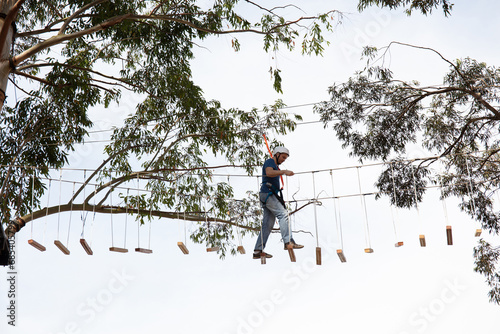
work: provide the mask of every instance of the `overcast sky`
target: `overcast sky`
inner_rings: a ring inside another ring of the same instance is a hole
[[[204,246],[187,242],[190,255],[181,254],[176,242],[185,240],[184,230],[193,230],[193,225],[171,220],[156,220],[151,224],[152,234],[148,239],[148,225],[138,230],[134,219],[115,215],[113,241],[116,247],[124,244],[124,227],[127,222],[126,254],[108,252],[112,242],[109,216],[88,217],[85,234],[92,243],[94,255],[88,257],[78,243],[82,229],[81,214],[73,211],[68,235],[70,213],[39,220],[17,234],[17,311],[15,328],[7,324],[8,274],[5,267],[0,282],[2,313],[0,333],[38,333],[42,334],[79,333],[200,333],[215,334],[288,332],[293,333],[378,333],[389,334],[498,332],[498,307],[488,302],[488,289],[482,276],[473,272],[474,231],[478,226],[457,209],[457,201],[440,202],[438,189],[432,189],[418,210],[392,210],[385,199],[375,201],[373,196],[365,196],[365,204],[356,196],[342,198],[335,206],[330,198],[317,207],[317,220],[312,206],[299,212],[292,220],[294,229],[309,232],[296,234],[295,239],[307,247],[296,252],[297,262],[292,264],[276,233],[271,236],[266,250],[275,256],[264,265],[250,257],[256,238],[244,238],[242,243],[248,253],[221,261],[215,253],[207,253]],[[264,53],[258,36],[239,36],[243,48],[236,54],[231,48],[231,36],[223,36],[206,41],[196,52],[193,70],[195,82],[202,87],[208,99],[219,99],[225,107],[260,108],[280,98],[306,121],[317,121],[310,105],[328,99],[327,87],[344,81],[364,64],[359,58],[363,45],[382,47],[394,40],[434,48],[451,60],[468,56],[492,65],[500,64],[500,51],[497,45],[499,3],[492,1],[456,2],[450,18],[437,11],[429,18],[417,14],[409,18],[401,12],[373,9],[357,14],[354,1],[329,1],[329,9],[322,0],[295,2],[308,16],[333,8],[346,13],[343,23],[327,36],[331,41],[323,57],[301,56],[299,52]],[[358,171],[363,194],[371,192],[380,166],[339,169],[359,165],[335,139],[332,131],[317,123],[300,124],[293,134],[279,138],[292,152],[284,167],[299,173],[287,179],[286,197],[306,200],[313,197],[313,171],[335,169],[332,176],[336,196],[359,194]],[[448,66],[434,54],[395,46],[386,60],[399,78],[419,80],[424,85],[441,83]],[[97,129],[108,129],[134,110],[135,98],[125,95],[120,105],[109,110],[93,109],[92,114]],[[94,168],[103,146],[91,144],[79,148],[70,158],[72,168]],[[315,172],[316,193],[327,198],[333,194],[330,172]],[[231,177],[230,181],[240,195],[257,188],[257,178]],[[268,69],[277,65],[282,71],[284,94],[278,94],[273,91]],[[343,248],[348,262],[341,263],[335,251],[342,246],[334,215],[341,216]],[[70,256],[63,255],[52,243],[57,238],[69,241]],[[59,200],[59,184],[53,182],[51,196],[41,200],[55,206]],[[445,225],[453,225],[454,246],[446,245]],[[42,253],[27,244],[30,238],[43,242],[48,249]],[[323,265],[315,266],[315,249],[318,243],[323,250]],[[64,179],[83,180],[83,172],[64,171]],[[141,247],[151,246],[153,254],[134,253],[139,238]],[[419,247],[418,234],[426,234],[427,248]],[[426,152],[412,148],[409,157],[424,157]],[[72,185],[64,185],[62,202],[66,201]],[[363,253],[368,244],[375,250],[372,254]],[[498,239],[485,235],[488,240],[498,245]],[[403,247],[393,247],[396,241],[405,242]],[[295,16],[306,15],[296,10]]]

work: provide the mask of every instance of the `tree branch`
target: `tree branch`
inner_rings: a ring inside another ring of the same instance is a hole
[[[80,204],[71,204],[65,204],[42,208],[19,218],[27,223],[43,217],[48,216],[62,212],[77,211],[83,211],[107,214],[124,214],[131,211],[125,207],[119,206],[111,206],[91,205],[84,203]],[[196,215],[186,212],[171,212],[158,210],[138,209],[140,210],[134,209],[133,213],[129,214],[138,214],[142,216],[149,216],[161,218],[175,219],[198,222],[205,221],[226,224],[241,228],[254,231],[258,231],[261,229],[239,224],[230,220],[228,220],[200,215]]]
[[[95,0],[95,1],[86,5],[82,7],[74,13],[68,18],[67,18],[57,34],[64,34],[64,33],[68,26],[70,22],[80,14],[84,12],[88,9],[109,0]]]
[[[134,148],[142,147],[144,145],[137,145],[133,146],[130,146],[123,149],[118,152],[117,152],[103,161],[100,166],[98,166],[90,176],[86,179],[82,185],[75,193],[68,203],[69,204],[73,202],[79,194],[83,191],[84,187],[88,185],[89,181],[93,179],[106,164],[117,155]]]
[[[21,6],[25,0],[18,0],[10,9],[5,18],[4,23],[1,30],[0,31],[0,55],[2,55],[4,50],[5,44],[9,29],[11,28],[11,25],[19,10]]]
[[[465,133],[468,129],[469,125],[477,121],[488,119],[489,120],[492,118],[486,117],[481,117],[479,118],[469,119],[464,126],[463,126],[460,134],[454,141],[440,156],[441,157],[445,156],[449,154],[450,154],[453,149],[461,140]]]
[[[114,17],[107,20],[102,23],[88,29],[77,32],[71,34],[67,34],[57,35],[50,38],[39,44],[34,46],[23,52],[17,56],[13,57],[13,62],[16,66],[33,55],[52,46],[59,44],[65,41],[70,40],[91,34],[95,32],[103,30],[120,23],[129,18],[133,16],[130,13],[119,16]]]

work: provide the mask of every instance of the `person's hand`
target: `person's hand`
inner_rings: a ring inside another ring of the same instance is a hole
[[[294,172],[289,170],[285,170],[283,171],[286,176],[293,176],[294,174]]]

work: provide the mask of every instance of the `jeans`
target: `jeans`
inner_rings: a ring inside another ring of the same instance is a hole
[[[284,243],[293,242],[292,233],[289,227],[288,216],[288,212],[273,194],[268,197],[268,193],[261,193],[259,195],[263,210],[263,217],[262,228],[254,248],[255,251],[262,251],[265,247],[266,243],[274,225],[276,219],[278,219],[281,235]],[[261,202],[266,201],[265,205]]]

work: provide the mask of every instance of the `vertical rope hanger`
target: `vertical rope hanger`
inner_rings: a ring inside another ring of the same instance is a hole
[[[32,193],[31,212],[31,217],[32,221],[31,226],[31,239],[28,240],[28,243],[35,248],[42,252],[46,250],[45,246],[37,242],[33,239],[33,220],[34,222],[33,216],[34,196],[34,192],[35,186],[34,188],[35,180],[35,169],[33,169],[32,184]],[[50,185],[49,188],[50,190]]]
[[[114,240],[113,221],[113,215],[114,215],[113,211],[114,211],[112,198],[113,198],[112,194],[114,190],[112,187],[110,190],[110,216],[111,228],[111,232],[112,246],[108,249],[111,251],[115,252],[124,253],[128,252],[128,249],[124,248],[116,247],[114,245]],[[126,233],[125,235],[125,240],[126,238]],[[125,230],[126,232],[126,227]]]
[[[178,247],[179,247],[183,254],[188,255],[189,251],[187,247],[186,227],[186,223],[185,216],[186,215],[185,210],[184,213],[184,219],[183,223],[184,227],[184,242],[180,241],[177,242]],[[177,219],[180,224],[180,222],[179,212],[180,206],[180,198],[178,188],[177,186],[178,182],[177,174],[174,171],[175,185],[175,192],[176,202],[178,202],[179,208],[179,209],[175,210],[177,211]],[[180,231],[180,227],[179,230],[179,239],[181,239]],[[178,226],[179,228],[179,223]]]
[[[122,248],[127,248],[126,246],[127,238],[128,220],[128,214],[129,204],[128,200],[129,194],[129,189],[127,189],[127,194],[126,213],[124,233],[124,247]]]
[[[62,169],[60,169],[59,178],[59,199],[58,210],[57,229],[57,240],[59,240],[59,239],[60,233],[59,235],[60,229],[60,221],[61,203],[61,195],[62,177]]]
[[[396,191],[394,171],[393,164],[391,163],[390,165],[391,171],[393,191],[393,194],[396,205],[395,204],[396,217],[396,221],[394,218],[393,210],[392,205],[390,205],[391,213],[396,242],[394,247],[400,247],[404,245],[405,244],[401,241],[397,241],[399,240],[398,231],[397,225],[399,224],[399,211],[397,205],[397,195]]]
[[[35,174],[35,169],[33,169],[32,183],[32,187],[31,192],[32,190],[31,207],[31,221],[32,221],[30,229],[31,231],[31,235],[30,233],[31,240],[33,237],[33,231],[34,227],[33,220],[33,216],[34,198],[34,192]]]
[[[369,231],[368,218],[366,204],[365,196],[362,192],[360,177],[359,170],[360,167],[356,167],[357,174],[358,178],[358,184],[359,188],[361,205],[364,210],[364,214],[365,222],[364,226],[365,234],[365,240],[367,248],[364,249],[365,253],[373,253],[373,250],[371,246],[370,235]]]
[[[110,221],[111,235],[112,247],[114,247],[114,238],[113,221],[113,210],[112,197],[112,193],[113,189],[111,187],[110,192]]]
[[[136,251],[138,251],[137,249],[140,249],[140,222],[139,215],[140,211],[139,202],[140,194],[139,189],[139,172],[137,175],[137,222],[138,220],[137,229],[137,243],[138,247],[136,249]]]
[[[443,188],[442,179],[440,175],[438,175],[440,186],[441,201],[442,203],[445,220],[446,226],[446,232],[447,242],[448,246],[453,244],[452,233],[452,227],[449,222],[447,211],[446,203],[443,191]]]
[[[415,206],[416,206],[418,221],[420,227],[422,230],[422,223],[419,209],[418,200],[417,194],[416,181],[413,164],[411,164],[412,176],[414,188]],[[420,246],[422,247],[426,247],[426,245],[425,234],[420,234],[419,237]]]
[[[206,198],[205,199],[205,204],[204,208],[205,216],[205,222],[207,226],[207,235],[208,245],[206,245],[211,247],[207,247],[206,251],[209,252],[217,252],[221,249],[220,248],[219,246],[211,246],[210,243],[210,224],[208,221],[208,211],[206,208],[208,205],[209,196]]]
[[[238,244],[237,251],[241,254],[246,254],[245,248],[243,247],[242,242],[242,237],[241,233],[240,228],[236,222],[236,231],[238,240]],[[230,176],[228,175],[227,177],[228,185],[231,186],[230,181]],[[231,212],[228,212],[230,219],[231,221]]]
[[[71,200],[70,206],[70,210],[69,225],[71,225],[73,212],[73,200]],[[75,194],[76,182],[73,182],[72,195],[71,199],[72,198],[73,199]]]
[[[81,234],[83,237],[84,233],[87,215],[85,210],[86,198],[86,181],[87,183],[86,175],[86,171],[84,168],[83,175],[83,211],[81,211],[82,228],[82,232]]]
[[[150,212],[149,217],[150,221],[149,221],[148,238],[148,249],[151,249],[151,239],[152,223],[152,206],[150,206]]]
[[[286,206],[285,209],[287,213],[288,227],[288,231],[289,243],[287,247],[287,248],[291,262],[296,262],[296,259],[291,238],[291,223],[289,210],[286,209]],[[289,190],[288,181],[288,176],[286,176],[286,187],[287,199],[289,202],[289,193],[288,188]]]
[[[48,191],[47,196],[47,201],[46,208],[45,213],[46,211],[44,226],[44,230],[43,235],[42,242],[45,243],[45,239],[48,222],[49,211],[50,197],[51,191],[51,187],[52,179],[49,179]]]
[[[86,202],[86,181],[87,183],[86,175],[86,171],[84,168],[83,175],[83,200],[84,198],[83,206],[83,210],[81,214],[82,226],[82,230],[80,238],[80,243],[88,255],[93,255],[93,252],[91,248],[86,241],[85,236],[85,229],[86,221],[88,214],[85,210]],[[96,189],[96,185],[95,187],[94,192],[94,200],[95,201]],[[74,186],[73,188],[73,196],[75,191]],[[95,206],[95,202],[94,201],[94,207]],[[73,205],[73,202],[70,204]],[[74,185],[75,187],[75,182]]]
[[[263,237],[263,223],[261,223],[261,229],[260,233],[261,241],[261,263],[262,265],[266,264],[266,257],[263,250],[264,250]],[[258,196],[260,196],[260,186],[259,177],[257,177],[256,180],[257,180],[257,184]],[[260,199],[259,200],[260,202]]]
[[[17,205],[16,212],[15,216],[19,217],[21,216],[21,212],[22,200],[23,195],[21,190],[18,194],[17,199]],[[22,169],[22,174],[20,180],[20,189],[24,189],[24,179],[26,175],[25,173],[25,169],[23,167]],[[28,182],[28,186],[29,188],[29,184]]]
[[[93,255],[94,253],[85,238],[85,230],[86,229],[82,228],[82,232],[80,236],[80,244],[88,255]],[[92,216],[92,229],[94,228],[95,212],[96,201],[95,197],[97,190],[97,185],[95,185],[94,188],[94,206],[92,210],[93,211]],[[75,194],[75,184],[73,181],[73,197]],[[71,201],[71,213],[73,210],[73,201]],[[71,224],[71,214],[70,216],[70,226]]]
[[[140,245],[140,177],[139,179],[140,174],[138,171],[137,176],[137,215],[138,235],[138,247],[134,249],[136,250],[134,251],[139,252],[147,254],[151,254],[152,250],[149,248],[141,248]],[[150,233],[149,235],[149,239],[148,244],[150,244]],[[150,226],[151,224],[151,219],[149,222]]]
[[[316,195],[315,176],[315,172],[312,172],[313,184],[313,188],[314,208],[314,219],[315,223],[316,243],[316,262],[317,266],[322,264],[321,253],[321,249],[319,245],[319,237],[317,219],[317,202]]]
[[[472,177],[467,157],[465,157],[467,171],[468,173],[469,182],[469,187],[466,186],[468,191],[469,197],[471,200],[472,207],[473,213],[473,218],[476,211],[475,201],[472,195]],[[482,232],[482,228],[477,228],[475,232],[475,237],[480,237]]]
[[[59,172],[59,200],[58,211],[57,232],[57,238],[58,239],[54,240],[54,244],[66,255],[69,255],[70,253],[69,249],[61,242],[59,237],[60,227],[61,206],[61,196],[62,176],[62,169],[60,169]],[[67,244],[68,246],[69,236],[69,231],[70,229],[68,225],[68,235]]]
[[[333,174],[332,170],[330,170],[330,174],[332,189],[332,197],[334,206],[334,210],[335,222],[338,236],[339,236],[341,248],[337,250],[337,254],[341,262],[345,264],[346,260],[345,256],[343,252],[343,239],[342,226],[340,212],[340,203],[339,201],[338,217],[337,214],[337,207],[336,203],[334,183]]]
[[[94,227],[96,212],[97,201],[96,198],[97,188],[97,184],[95,184],[94,187],[94,194],[93,199],[94,197],[93,211],[93,215],[91,225],[91,231],[90,242],[92,245],[93,237]]]
[[[127,189],[125,205],[125,225],[124,232],[125,230],[124,239],[124,247],[122,248],[126,248],[127,233],[128,219],[129,201],[129,193],[130,189],[128,187]]]

